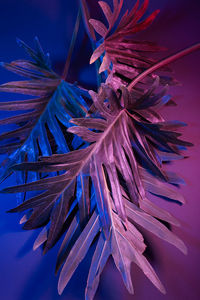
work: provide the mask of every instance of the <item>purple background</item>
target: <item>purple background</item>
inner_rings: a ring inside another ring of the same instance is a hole
[[[189,125],[184,131],[184,137],[189,141],[193,142],[195,146],[188,151],[189,158],[175,163],[172,168],[186,180],[187,185],[180,188],[188,203],[182,207],[163,200],[156,200],[160,206],[164,207],[174,214],[182,224],[182,228],[173,228],[173,231],[188,245],[188,256],[184,255],[174,248],[152,236],[148,236],[152,247],[151,251],[152,262],[167,290],[167,296],[161,295],[134,264],[132,268],[132,272],[135,289],[135,295],[128,295],[118,272],[110,260],[104,271],[95,300],[107,299],[112,300],[147,300],[151,299],[162,300],[172,300],[176,299],[187,300],[195,300],[200,299],[199,272],[200,237],[199,233],[200,223],[200,199],[199,195],[200,189],[200,167],[200,101],[199,97],[200,87],[199,69],[200,65],[200,51],[173,63],[175,77],[181,82],[182,86],[171,89],[170,93],[177,99],[178,106],[167,108],[162,112],[168,120],[177,119],[184,121]],[[0,208],[0,300],[52,300],[61,299],[78,300],[83,299],[85,284],[92,250],[83,262],[61,297],[57,296],[57,279],[54,275],[57,248],[50,251],[44,258],[40,249],[33,253],[31,248],[37,233],[23,231],[18,223],[21,216],[5,214],[6,210],[16,205],[15,196],[1,195]],[[18,37],[30,44],[35,35],[39,37],[42,44],[50,53],[54,64],[59,71],[65,59],[78,7],[78,1],[50,0],[0,0],[0,60],[8,61],[24,57],[23,52],[16,44],[15,38]],[[159,8],[161,12],[152,26],[147,30],[137,36],[137,38],[155,41],[169,49],[168,55],[199,41],[200,27],[200,9],[199,0],[169,0],[150,0],[149,12]],[[94,68],[88,70],[87,59],[91,53],[81,30],[78,46],[73,59],[73,72],[71,68],[69,80],[78,80],[83,84],[91,86],[94,84]],[[0,68],[0,83],[19,78]],[[97,1],[88,1],[93,8],[92,17],[96,16],[98,12],[95,7]],[[1,92],[0,100],[7,100],[9,96]],[[14,182],[14,178],[10,178],[6,183],[11,186]],[[125,4],[130,5],[133,1],[124,0]],[[17,95],[17,99],[23,98]],[[5,117],[2,113],[0,117]]]

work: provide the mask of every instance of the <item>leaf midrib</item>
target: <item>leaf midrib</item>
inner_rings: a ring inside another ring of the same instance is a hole
[[[78,175],[81,172],[85,165],[87,165],[88,162],[98,148],[100,144],[102,144],[104,140],[109,133],[110,131],[122,115],[125,111],[126,113],[126,109],[124,109],[120,111],[120,112],[116,117],[113,122],[112,122],[101,136],[100,138],[95,144],[93,148],[89,153],[85,161],[80,164],[80,167],[75,174],[66,187],[63,187],[65,188],[61,190],[60,194],[64,192],[73,181]]]

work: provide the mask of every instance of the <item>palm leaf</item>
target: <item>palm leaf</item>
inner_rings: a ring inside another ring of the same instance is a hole
[[[127,85],[136,77],[145,70],[149,68],[156,63],[156,60],[152,58],[152,53],[156,53],[165,50],[165,48],[159,46],[154,43],[145,41],[137,41],[133,39],[134,34],[143,30],[150,26],[159,12],[159,10],[157,10],[144,20],[142,19],[148,7],[149,0],[144,0],[143,4],[139,7],[140,0],[138,0],[133,8],[125,13],[119,20],[119,16],[123,5],[124,0],[113,1],[113,12],[109,5],[104,1],[99,1],[99,4],[104,14],[108,24],[108,26],[104,25],[101,21],[93,19],[88,20],[95,30],[102,38],[97,44],[97,48],[94,52],[89,63],[95,62],[99,58],[101,58],[101,65],[99,69],[99,73],[106,71],[108,71],[108,76],[107,81],[116,91],[122,84]],[[153,75],[150,75],[139,82],[134,89],[142,91],[146,88],[144,87],[151,85],[153,79]],[[160,73],[161,84],[175,84],[175,80],[169,76],[166,76]],[[160,71],[170,71],[170,69],[165,67]]]
[[[137,224],[186,253],[186,248],[183,242],[158,220],[163,220],[175,225],[179,225],[175,218],[169,213],[159,208],[148,199],[148,192],[152,192],[158,196],[165,196],[183,202],[181,198],[175,190],[163,187],[167,182],[169,186],[175,182],[173,176],[164,170],[159,156],[160,152],[175,154],[179,159],[180,153],[180,145],[191,146],[190,143],[180,140],[177,131],[177,122],[165,122],[158,112],[158,108],[166,103],[164,94],[166,89],[160,91],[159,79],[156,79],[152,88],[141,97],[136,92],[130,92],[124,87],[119,94],[106,85],[102,85],[98,94],[92,91],[90,93],[98,113],[86,118],[71,119],[70,122],[79,125],[68,128],[68,132],[76,134],[87,142],[91,143],[87,148],[73,151],[65,154],[56,154],[49,157],[42,157],[40,161],[31,163],[24,163],[13,166],[13,170],[27,171],[50,172],[65,171],[60,175],[2,190],[7,193],[26,192],[36,190],[41,191],[41,194],[33,197],[10,211],[17,212],[32,209],[32,214],[25,224],[26,230],[48,225],[48,232],[39,236],[36,246],[44,243],[45,251],[49,250],[66,230],[66,234],[60,249],[57,264],[57,271],[63,265],[59,280],[58,289],[61,294],[80,262],[84,257],[95,237],[97,237],[97,244],[90,268],[86,290],[86,299],[93,299],[95,293],[98,286],[99,278],[109,256],[113,257],[116,266],[121,273],[125,284],[129,292],[133,294],[133,287],[130,272],[131,262],[136,263],[159,290],[164,294],[165,290],[151,266],[143,255],[145,248],[143,237],[137,228]]]
[[[5,119],[0,120],[0,124],[5,126],[13,125],[17,128],[5,132],[0,135],[0,154],[9,154],[7,161],[1,176],[1,182],[11,174],[12,165],[25,161],[37,161],[40,154],[47,156],[53,153],[65,153],[78,147],[82,142],[75,139],[70,135],[66,135],[64,128],[70,127],[69,120],[72,117],[83,117],[87,109],[87,102],[90,97],[87,91],[73,84],[68,83],[62,80],[52,70],[49,61],[49,55],[45,55],[36,37],[36,50],[32,49],[23,42],[18,40],[18,42],[28,53],[33,61],[22,60],[1,64],[7,69],[29,79],[25,81],[20,81],[5,83],[0,86],[0,91],[5,92],[25,94],[31,96],[36,96],[36,98],[19,101],[0,102],[0,111],[12,111],[15,115]],[[20,184],[26,181],[27,175],[21,173],[18,179]],[[37,173],[29,173],[30,180],[35,180],[38,178]]]

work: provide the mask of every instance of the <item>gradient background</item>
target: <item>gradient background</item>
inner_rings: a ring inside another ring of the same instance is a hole
[[[200,87],[199,69],[200,65],[200,53],[198,52],[181,59],[173,64],[175,76],[183,85],[172,89],[169,91],[177,100],[178,106],[165,109],[163,113],[168,120],[177,119],[184,121],[189,125],[184,131],[184,137],[196,145],[187,152],[190,157],[182,161],[176,162],[172,168],[186,180],[187,186],[181,187],[181,192],[187,200],[187,204],[181,207],[163,200],[158,201],[160,206],[164,207],[174,214],[181,222],[182,228],[173,228],[173,231],[188,245],[188,253],[186,257],[173,247],[152,236],[147,236],[151,244],[151,262],[157,271],[167,290],[167,296],[161,295],[135,265],[131,268],[135,287],[135,296],[128,295],[118,272],[110,260],[104,271],[95,300],[145,300],[149,299],[164,300],[195,300],[200,299],[199,269],[200,265],[200,199],[199,195],[200,189],[200,101],[199,97]],[[83,299],[86,277],[93,248],[82,263],[61,297],[57,295],[57,279],[54,275],[54,269],[58,247],[54,247],[44,258],[39,248],[36,252],[32,252],[32,246],[38,232],[23,231],[18,223],[21,216],[6,214],[6,210],[16,205],[15,195],[1,195],[0,208],[0,300],[55,300],[60,299],[79,300]],[[0,0],[0,60],[7,61],[24,58],[23,50],[17,46],[14,38],[18,37],[31,45],[35,34],[39,37],[44,49],[50,52],[53,64],[58,72],[62,69],[64,61],[66,57],[78,7],[78,0],[71,1],[57,0]],[[151,0],[148,13],[160,7],[161,12],[152,26],[144,32],[139,34],[136,38],[155,41],[169,49],[169,54],[198,42],[200,34],[200,0]],[[92,87],[95,83],[95,77],[94,68],[88,69],[87,63],[91,53],[82,29],[81,29],[77,46],[70,71],[68,81],[78,80],[82,85]],[[0,68],[0,83],[20,78]],[[88,0],[94,17],[99,14],[96,0]],[[22,99],[22,96],[16,96],[0,93],[0,100],[15,99]],[[6,181],[6,185],[14,185],[14,176]],[[125,0],[125,7],[136,1]],[[6,116],[1,114],[1,118]]]

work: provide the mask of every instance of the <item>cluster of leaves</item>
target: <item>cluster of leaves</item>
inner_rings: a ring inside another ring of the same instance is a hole
[[[23,47],[33,60],[31,61],[23,60],[19,60],[8,63],[1,63],[5,68],[24,77],[31,79],[29,80],[5,83],[0,86],[0,91],[14,93],[18,93],[36,97],[32,99],[18,101],[0,102],[0,111],[12,111],[16,115],[2,120],[1,119],[0,124],[5,126],[15,125],[14,129],[4,132],[0,137],[0,154],[10,154],[4,163],[5,166],[1,174],[0,180],[3,181],[13,172],[12,167],[14,164],[26,161],[37,161],[40,155],[47,156],[53,153],[65,153],[76,148],[81,146],[82,142],[67,133],[62,129],[70,126],[69,120],[73,117],[82,117],[86,115],[90,97],[87,91],[75,85],[68,83],[60,78],[52,70],[49,61],[49,56],[45,55],[39,43],[38,38],[35,38],[36,48],[36,52],[20,40],[17,40],[19,45]],[[17,177],[18,183],[25,183],[28,179],[33,180],[39,179],[39,174],[33,173],[21,172]]]
[[[48,56],[44,53],[37,38],[35,51],[19,40],[20,45],[31,55],[32,61],[21,60],[2,64],[5,68],[31,80],[6,83],[0,86],[0,91],[19,93],[38,97],[33,99],[0,103],[0,111],[23,111],[16,115],[0,121],[1,125],[15,124],[16,128],[0,135],[0,154],[8,153],[9,157],[4,163],[5,167],[1,179],[2,181],[15,171],[18,177],[18,185],[4,189],[3,193],[21,193],[21,203],[9,212],[27,212],[21,220],[25,229],[43,228],[35,242],[34,249],[42,245],[45,253],[54,246],[57,241],[62,239],[57,261],[56,272],[61,268],[58,289],[60,295],[95,239],[95,249],[90,268],[85,295],[87,299],[93,299],[98,286],[101,273],[109,257],[112,256],[116,266],[121,273],[128,292],[133,293],[131,274],[131,263],[135,262],[158,289],[164,293],[165,289],[144,255],[146,246],[142,235],[138,229],[138,225],[180,249],[185,254],[187,250],[184,243],[161,222],[164,221],[179,227],[178,221],[168,212],[155,205],[149,198],[150,194],[184,204],[184,199],[173,186],[183,183],[176,175],[164,170],[163,162],[182,158],[181,148],[192,145],[180,139],[177,129],[185,124],[177,121],[165,122],[158,110],[164,105],[172,103],[171,97],[166,94],[168,85],[176,82],[169,76],[164,76],[150,72],[133,86],[129,84],[138,76],[155,65],[155,61],[149,57],[149,53],[163,50],[151,42],[135,42],[132,35],[150,26],[158,11],[141,21],[149,2],[145,0],[140,9],[138,0],[133,9],[120,17],[123,1],[113,0],[113,9],[104,1],[99,2],[108,23],[108,28],[100,21],[89,18],[89,11],[85,0],[81,2],[84,19],[90,37],[97,46],[91,58],[91,63],[97,60],[101,61],[99,72],[105,72],[106,81],[102,82],[98,92],[90,91],[65,81],[52,71]],[[96,43],[95,31],[103,38]],[[170,71],[165,66],[161,71]]]

